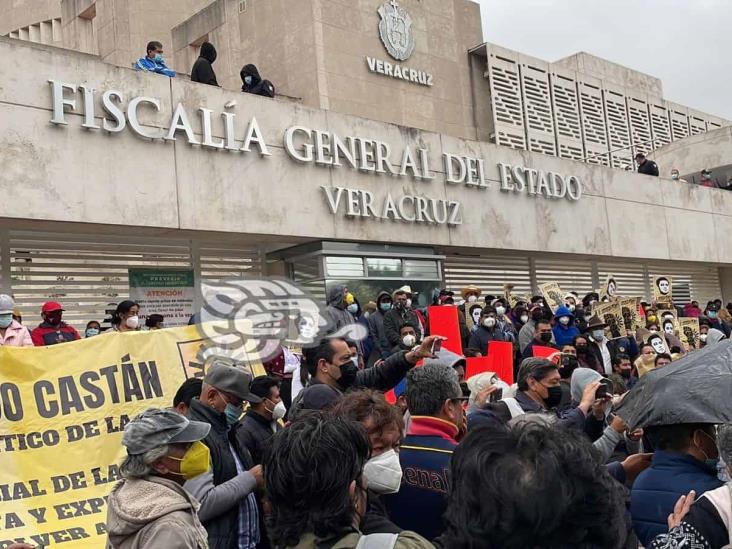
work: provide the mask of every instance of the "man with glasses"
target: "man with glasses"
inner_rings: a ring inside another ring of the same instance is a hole
[[[261,465],[254,466],[249,452],[238,443],[233,427],[237,425],[243,412],[243,402],[248,399],[251,376],[242,369],[220,360],[214,359],[203,380],[200,398],[191,401],[188,415],[190,419],[211,424],[210,434],[202,441],[210,448],[211,467],[208,472],[187,482],[184,487],[201,503],[199,517],[207,531],[209,547],[213,549],[220,548],[254,549],[260,541],[259,517],[255,493],[256,488],[262,486],[262,472]]]

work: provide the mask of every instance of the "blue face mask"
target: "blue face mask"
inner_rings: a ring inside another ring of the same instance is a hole
[[[155,54],[154,60],[157,62],[161,62],[163,61],[163,57],[162,54],[158,53]]]
[[[85,335],[87,338],[90,337],[97,336],[100,332],[100,330],[96,328],[90,328],[86,330]]]
[[[386,303],[382,303],[379,305],[380,309],[382,312],[386,312],[390,310],[392,308],[392,304],[387,302]]]
[[[707,316],[711,319],[715,319],[717,316],[717,312],[715,311],[708,311],[708,315]]]
[[[13,318],[12,317],[12,313],[8,313],[10,314],[6,314],[0,315],[0,328],[5,328],[9,327],[12,322]]]
[[[252,76],[245,76],[244,81],[247,86],[249,86],[252,84],[253,78]]]
[[[358,310],[358,305],[354,303],[347,306],[347,311],[352,314],[357,314]]]
[[[237,407],[227,402],[224,412],[226,417],[227,425],[231,427],[237,423],[242,414],[242,407]]]

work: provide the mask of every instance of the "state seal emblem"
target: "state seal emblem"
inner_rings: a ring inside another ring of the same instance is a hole
[[[388,53],[394,58],[401,61],[407,60],[413,52],[415,46],[414,37],[412,30],[412,19],[406,10],[398,4],[397,0],[389,0],[382,5],[378,10],[381,19],[379,23],[379,31],[380,37]]]

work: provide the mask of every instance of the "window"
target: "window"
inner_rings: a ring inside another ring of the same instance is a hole
[[[337,278],[364,277],[364,265],[363,258],[359,257],[328,256],[326,259],[326,269],[327,277]]]
[[[239,0],[238,9],[239,13],[242,13],[246,11],[247,7],[247,0]]]
[[[399,277],[402,273],[402,263],[400,259],[380,258],[366,258],[367,272],[367,276],[372,277]]]

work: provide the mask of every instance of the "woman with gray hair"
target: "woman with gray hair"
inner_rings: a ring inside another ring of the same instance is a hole
[[[125,426],[122,442],[128,452],[120,468],[123,479],[115,487],[109,497],[107,523],[108,538],[107,549],[208,549],[207,533],[196,515],[200,504],[182,486],[185,481],[206,472],[209,467],[209,449],[201,441],[209,433],[210,425],[202,422],[192,421],[172,410],[150,408]]]
[[[667,549],[687,547],[697,549],[727,549],[732,547],[732,481],[718,488],[704,493],[695,501],[695,491],[679,499],[672,514],[668,518],[669,532],[656,537],[648,549]],[[717,438],[720,456],[726,464],[732,464],[732,424],[723,424],[718,427]],[[728,465],[728,471],[732,472],[732,468]]]

